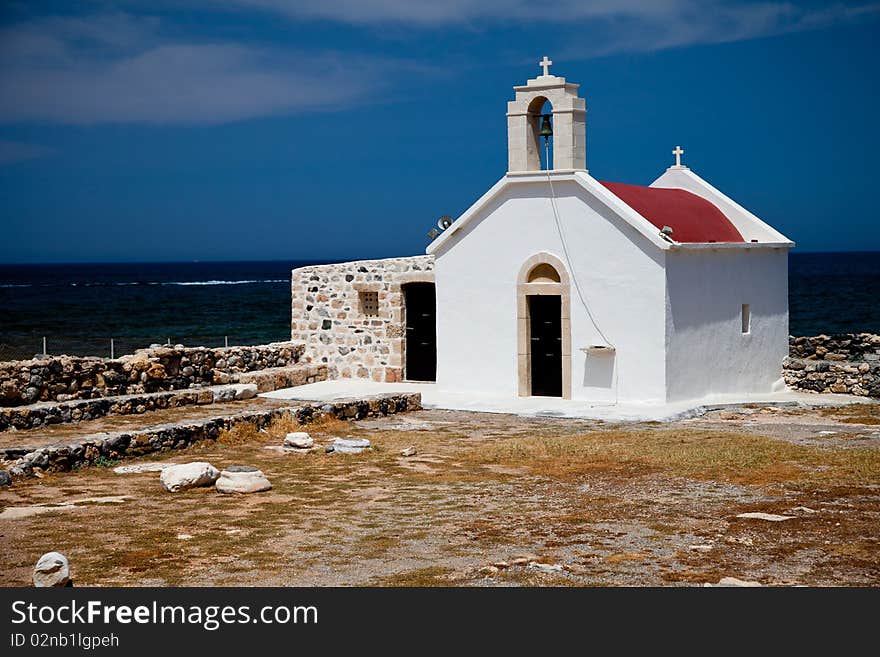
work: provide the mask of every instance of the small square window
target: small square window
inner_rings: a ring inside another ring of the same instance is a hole
[[[359,291],[359,299],[361,314],[367,316],[378,316],[378,292],[374,291]]]
[[[750,323],[751,319],[750,306],[749,304],[742,304],[741,309],[741,328],[742,334],[750,334]]]

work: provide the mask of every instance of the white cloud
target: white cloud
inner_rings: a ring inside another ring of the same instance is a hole
[[[167,26],[157,18],[118,12],[80,17],[45,17],[0,27],[0,123],[43,121],[74,124],[109,122],[170,123],[216,123],[304,111],[314,108],[341,108],[383,96],[401,71],[432,70],[418,63],[393,60],[367,53],[298,52],[298,48],[277,44],[267,47],[227,39],[211,41],[181,34],[173,14],[182,2],[166,3]],[[737,41],[875,18],[880,14],[880,3],[854,5],[843,3],[808,9],[788,2],[712,0],[559,0],[551,4],[527,0],[323,0],[317,3],[275,0],[181,0],[188,9],[219,11],[271,12],[298,23],[321,21],[350,24],[379,37],[386,23],[405,25],[408,38],[416,39],[427,30],[454,40],[454,29],[490,30],[499,26],[536,27],[549,34],[557,59],[578,59],[623,52],[643,52],[698,44]],[[302,61],[322,61],[319,72],[305,66]],[[140,3],[117,0],[133,10],[138,11]],[[442,56],[436,68],[443,69]]]
[[[288,0],[231,0],[238,7],[273,12],[295,21],[320,20],[359,25],[402,24],[424,29],[454,26],[485,26],[534,24],[560,27],[564,30],[582,31],[582,47],[570,49],[585,57],[618,52],[649,51],[689,45],[747,40],[789,32],[817,29],[841,23],[880,16],[880,3],[856,4],[842,2],[817,8],[799,6],[793,2],[728,0],[557,0],[552,3],[529,0],[325,0],[318,2],[300,2]],[[200,0],[216,7],[230,7],[230,1]]]
[[[708,2],[698,6],[680,7],[681,11],[677,11],[649,20],[643,20],[635,16],[612,24],[604,38],[591,45],[573,50],[587,56],[592,56],[628,52],[646,52],[693,45],[743,41],[789,33],[808,31],[880,16],[880,3],[856,6],[836,5],[813,9],[805,9],[789,3],[740,3]]]
[[[216,6],[235,4],[243,7],[274,12],[296,19],[314,19],[350,23],[376,24],[393,22],[428,26],[475,22],[506,22],[537,21],[547,23],[556,23],[593,18],[615,18],[625,16],[651,17],[667,15],[693,3],[686,0],[557,0],[552,3],[529,0],[324,0],[320,2],[301,2],[287,0],[214,0],[206,1]]]
[[[378,84],[377,68],[390,65],[368,57],[345,63],[336,53],[321,53],[321,72],[305,71],[293,51],[250,47],[236,43],[183,43],[160,38],[155,20],[116,15],[82,19],[49,18],[0,30],[0,122],[46,121],[77,124],[108,122],[186,123],[223,122],[337,105],[363,96],[370,84]]]

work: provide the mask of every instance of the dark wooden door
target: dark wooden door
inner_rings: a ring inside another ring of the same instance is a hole
[[[557,295],[528,296],[530,325],[531,395],[536,396],[545,396],[562,397],[562,348],[561,315],[561,297]]]
[[[406,321],[405,351],[406,355],[405,372],[406,379],[416,381],[436,381],[436,308],[435,287],[433,283],[413,283],[404,286]]]

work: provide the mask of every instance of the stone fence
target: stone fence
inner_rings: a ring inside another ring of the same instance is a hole
[[[791,389],[821,393],[833,393],[880,398],[880,335],[860,333],[856,334],[839,334],[808,337],[790,337],[790,355],[783,363],[783,375],[786,383]]]
[[[10,407],[48,401],[64,402],[77,399],[91,399],[112,396],[148,393],[238,382],[242,373],[294,365],[299,362],[304,350],[303,343],[281,342],[265,345],[216,348],[173,346],[152,347],[112,360],[92,357],[50,356],[24,361],[0,362],[0,406]]]
[[[214,386],[205,386],[186,389],[87,399],[72,400],[64,402],[42,402],[21,406],[0,408],[0,433],[11,429],[24,430],[51,425],[93,420],[110,415],[134,415],[154,411],[193,405],[205,405],[249,398],[254,395],[279,389],[299,386],[326,380],[328,371],[325,365],[310,365],[300,364],[290,367],[274,368],[238,374],[238,384]],[[251,387],[251,392],[247,393],[241,389]]]
[[[821,335],[810,337],[799,337],[789,336],[789,356],[793,358],[815,360],[840,361],[880,361],[880,335],[865,333],[843,334]]]
[[[102,462],[113,461],[154,453],[186,448],[200,441],[217,439],[221,433],[243,423],[250,423],[258,429],[266,428],[274,419],[286,417],[291,418],[304,425],[328,416],[348,420],[378,417],[421,409],[421,396],[417,393],[397,393],[353,399],[342,399],[326,403],[300,403],[291,406],[245,411],[232,415],[226,415],[152,426],[128,432],[103,433],[81,437],[68,444],[54,444],[41,447],[0,449],[0,459],[5,470],[14,479],[33,476],[45,472],[67,471]]]

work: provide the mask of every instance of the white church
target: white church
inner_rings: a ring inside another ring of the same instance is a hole
[[[586,108],[578,86],[548,72],[552,62],[543,57],[543,74],[514,89],[516,97],[507,104],[508,172],[429,244],[426,256],[347,263],[293,270],[292,339],[304,340],[313,362],[328,364],[333,378],[365,378],[380,382],[436,381],[435,390],[498,398],[553,397],[595,403],[668,403],[724,395],[761,395],[784,389],[780,369],[788,351],[788,251],[795,244],[682,164],[683,149],[675,147],[673,164],[648,187],[596,180],[586,167]]]

